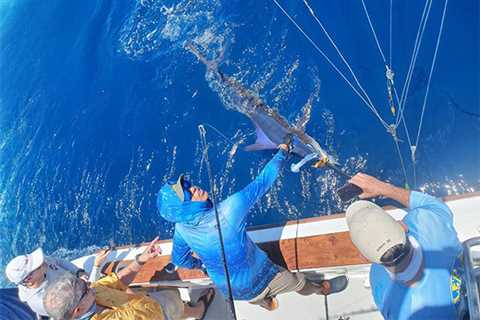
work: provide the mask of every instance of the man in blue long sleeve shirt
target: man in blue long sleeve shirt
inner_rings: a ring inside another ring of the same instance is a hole
[[[288,145],[279,145],[280,149],[255,179],[242,190],[230,196],[218,204],[218,210],[224,242],[227,264],[230,276],[233,297],[237,300],[246,300],[272,310],[279,306],[275,296],[280,293],[295,291],[301,294],[307,295],[315,293],[326,294],[339,291],[346,286],[346,278],[342,277],[333,281],[326,280],[319,284],[314,284],[307,280],[302,273],[292,273],[274,264],[260,248],[251,240],[246,231],[246,221],[249,210],[270,188],[278,176],[287,156]],[[192,186],[181,176],[176,182],[165,184],[158,194],[157,205],[161,215],[168,221],[176,223],[173,241],[172,260],[175,265],[186,268],[200,268],[204,264],[211,279],[222,292],[227,296],[227,284],[223,266],[219,239],[214,210],[208,197],[208,193],[197,187]],[[191,256],[195,252],[200,259]]]
[[[406,320],[424,320],[463,319],[467,305],[464,290],[461,256],[462,247],[454,228],[452,212],[443,202],[429,195],[396,187],[367,175],[359,173],[349,181],[362,188],[364,192],[360,197],[365,198],[383,196],[396,200],[407,208],[407,214],[402,221],[398,222],[376,205],[367,201],[357,201],[348,207],[346,217],[353,243],[366,258],[373,262],[370,273],[370,281],[375,302],[385,319]]]

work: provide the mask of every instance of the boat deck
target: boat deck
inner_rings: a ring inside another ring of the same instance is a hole
[[[289,293],[277,296],[280,307],[274,311],[268,311],[258,306],[250,304],[244,301],[236,301],[235,306],[238,320],[289,320],[293,319],[312,320],[316,320],[327,319],[325,309],[325,297],[317,295],[304,296],[294,293]],[[343,292],[328,297],[328,311],[330,320],[379,320],[383,319],[380,313],[376,310],[371,293],[369,288],[365,287],[365,277],[350,277],[349,288]],[[221,293],[217,292],[215,299],[207,314],[206,320],[219,320],[234,319],[229,313],[227,305]]]
[[[323,275],[328,279],[344,273],[349,278],[350,284],[344,292],[328,297],[329,319],[334,320],[371,320],[382,319],[380,313],[376,311],[368,282],[369,266],[356,249],[350,239],[344,215],[339,214],[330,216],[304,219],[279,226],[269,226],[249,231],[249,235],[270,257],[274,262],[293,271],[299,270],[308,273],[307,277],[316,277]],[[148,262],[137,275],[132,283],[134,287],[156,288],[167,287],[179,287],[185,301],[195,300],[210,283],[210,279],[198,270],[179,269],[170,274],[164,267],[171,261],[172,242],[168,240],[161,241],[162,255]],[[278,296],[280,307],[271,313],[258,306],[239,301],[235,301],[237,319],[242,320],[296,319],[309,320],[327,319],[323,296],[302,296],[295,293],[291,293]],[[478,207],[480,207],[480,193],[471,193],[466,195],[450,197],[446,201],[454,214],[455,228],[461,241],[480,235],[480,220],[478,216]],[[145,244],[117,247],[110,255],[102,271],[106,274],[122,268],[132,261],[136,255],[145,249]],[[216,298],[207,315],[208,320],[216,319],[227,320],[232,319],[227,310],[227,306],[221,293],[217,293]],[[88,255],[75,260],[74,263],[90,272],[95,255]],[[406,211],[399,209],[389,209],[389,213],[396,219],[402,219]],[[480,258],[480,249],[471,253]]]

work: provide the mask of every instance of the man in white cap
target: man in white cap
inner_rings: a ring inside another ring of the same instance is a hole
[[[43,304],[43,298],[47,285],[68,272],[80,277],[84,277],[88,280],[88,276],[84,271],[68,261],[51,257],[46,257],[43,253],[42,249],[39,248],[31,253],[24,255],[18,256],[11,260],[8,264],[5,271],[7,278],[18,286],[19,299],[27,304],[37,315],[37,317],[48,316]]]
[[[346,218],[352,240],[362,255],[373,263],[370,272],[370,281],[375,302],[385,319],[406,320],[461,319],[465,316],[467,305],[462,282],[463,273],[461,259],[462,247],[453,225],[453,215],[449,208],[441,201],[429,195],[396,187],[360,172],[349,181],[363,189],[360,199],[381,196],[393,199],[407,208],[407,214],[402,221],[397,221],[376,204],[362,200],[354,202],[347,209]]]

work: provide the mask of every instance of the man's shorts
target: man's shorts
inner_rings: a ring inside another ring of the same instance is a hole
[[[176,320],[183,319],[184,307],[184,303],[180,296],[179,290],[175,289],[163,289],[165,290],[155,291],[148,294],[157,301],[161,306],[164,313],[165,320]]]
[[[284,269],[278,273],[262,292],[256,297],[249,301],[249,303],[263,305],[266,298],[270,298],[282,293],[295,292],[300,290],[306,285],[306,280],[304,274],[300,272],[294,273]]]

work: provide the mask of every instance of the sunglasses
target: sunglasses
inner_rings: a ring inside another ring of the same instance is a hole
[[[22,280],[20,284],[24,286],[27,286],[31,281],[35,273],[40,270],[43,265],[43,264],[37,268],[32,271]]]
[[[83,300],[90,290],[88,283],[83,280],[81,280],[79,279],[83,286],[82,290],[83,290],[82,294],[79,299],[78,302],[77,306],[81,304],[82,300]]]
[[[76,280],[81,282],[83,286],[83,292],[78,301],[77,307],[75,308],[78,308],[91,289],[89,285],[90,284],[85,281],[80,279]],[[90,319],[95,315],[96,307],[94,302],[93,302],[88,311],[81,316],[79,317],[75,317],[75,319],[81,320],[85,320]]]
[[[182,176],[180,180],[180,182],[182,189],[184,198],[183,201],[190,201],[192,197],[192,195],[189,189],[190,189],[192,185],[191,183],[186,177]],[[173,180],[171,180],[170,182],[169,180],[169,185],[171,185],[174,189],[177,193],[178,194],[177,190],[175,190],[176,189],[177,181]]]
[[[191,187],[192,185],[190,181],[185,178],[183,178],[181,182],[182,186],[182,188],[185,190],[183,191],[188,191]]]
[[[407,240],[405,244],[399,244],[394,246],[384,253],[380,259],[381,263],[385,266],[389,267],[393,266],[397,264],[409,253],[411,246],[411,245],[407,237]]]

